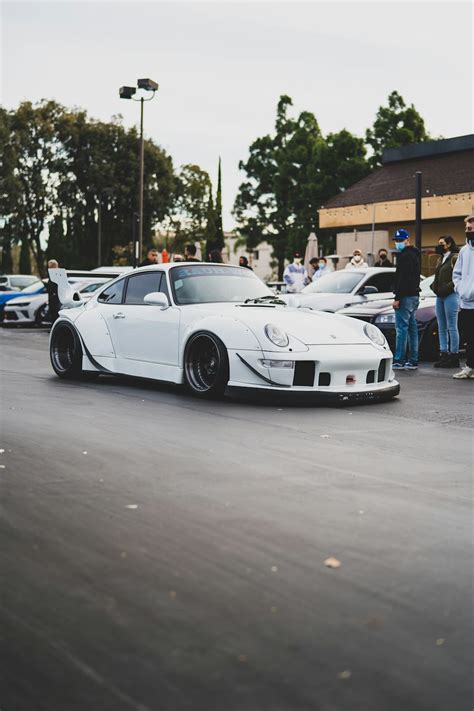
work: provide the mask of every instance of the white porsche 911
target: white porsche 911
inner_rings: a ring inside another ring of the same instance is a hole
[[[59,297],[63,306],[50,334],[50,356],[54,371],[59,377],[78,378],[84,373],[122,374],[185,385],[197,397],[215,397],[235,388],[245,392],[306,394],[313,400],[323,402],[385,401],[398,394],[399,388],[392,371],[392,354],[381,331],[373,325],[338,315],[287,306],[248,269],[223,264],[179,263],[143,267],[111,281],[85,304],[74,295],[63,270],[50,270],[50,278],[58,284]]]

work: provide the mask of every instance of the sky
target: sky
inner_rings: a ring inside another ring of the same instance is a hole
[[[137,78],[150,77],[160,84],[156,98],[145,106],[145,134],[169,152],[176,167],[190,162],[202,166],[216,183],[218,156],[222,157],[224,229],[235,227],[231,212],[239,184],[246,178],[238,169],[239,160],[245,160],[252,140],[273,131],[277,101],[282,93],[293,98],[295,115],[304,110],[314,112],[324,134],[345,128],[361,137],[373,122],[378,108],[395,89],[421,113],[432,136],[451,137],[473,132],[473,5],[468,2],[355,2],[179,2],[58,1],[6,2],[0,4],[0,103],[11,109],[24,100],[54,99],[66,106],[86,109],[91,117],[106,121],[120,113],[127,127],[139,123],[139,105],[119,99],[118,90],[121,85],[134,85]]]

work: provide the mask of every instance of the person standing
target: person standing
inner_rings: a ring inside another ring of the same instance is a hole
[[[351,259],[348,263],[345,268],[348,269],[360,268],[364,268],[369,267],[367,263],[363,258],[361,250],[357,249],[353,250],[353,255]]]
[[[301,254],[295,251],[294,255],[293,262],[286,266],[283,275],[283,279],[286,283],[287,287],[287,293],[297,293],[301,291],[305,285],[309,283],[307,273],[305,267],[301,263]]]
[[[416,319],[416,313],[419,303],[420,279],[420,254],[417,248],[409,244],[409,233],[403,229],[398,229],[393,236],[398,254],[394,284],[394,296],[393,307],[395,311],[396,345],[393,366],[393,370],[416,370],[418,366],[418,331]],[[407,344],[409,348],[409,359],[406,358]]]
[[[313,257],[309,262],[309,266],[311,270],[308,274],[308,278],[312,281],[314,280],[318,271],[319,267],[319,258],[317,257]]]
[[[191,243],[187,245],[186,244],[184,252],[185,260],[186,261],[192,261],[197,262],[201,261],[196,257],[196,254],[197,250],[195,245]]]
[[[393,263],[388,259],[388,253],[386,249],[385,248],[381,248],[378,252],[378,259],[374,264],[375,267],[393,267]]]
[[[139,267],[154,265],[159,263],[159,254],[157,248],[149,248],[147,251],[147,258],[142,261],[139,265]]]
[[[45,285],[48,296],[48,310],[51,323],[53,323],[57,320],[61,306],[58,294],[58,285],[49,278]],[[47,263],[47,269],[57,269],[59,266],[58,261],[54,259],[50,259]]]
[[[440,238],[435,251],[439,256],[434,279],[431,288],[436,295],[436,314],[437,318],[440,348],[440,359],[434,363],[434,368],[444,368],[459,367],[459,338],[458,325],[459,295],[454,291],[453,269],[457,259],[457,249],[454,239],[449,235],[445,235]]]
[[[461,248],[458,258],[453,270],[453,276],[454,288],[460,299],[460,308],[459,319],[461,332],[465,335],[466,343],[466,366],[452,377],[456,379],[474,379],[474,213],[465,218],[466,228],[466,245]]]
[[[253,271],[252,267],[249,265],[249,261],[247,257],[242,255],[242,256],[239,257],[239,266],[242,267],[246,268]]]
[[[313,281],[322,277],[330,273],[331,270],[329,268],[327,264],[327,261],[325,257],[321,257],[319,261],[319,268],[318,270],[313,277]]]

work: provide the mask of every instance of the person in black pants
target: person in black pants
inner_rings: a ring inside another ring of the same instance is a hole
[[[398,229],[393,237],[398,254],[394,284],[394,293],[395,297],[392,305],[395,311],[396,345],[393,367],[394,370],[416,370],[418,366],[418,354],[419,346],[416,314],[419,304],[420,278],[420,257],[419,250],[409,244],[409,233],[403,229]],[[408,361],[406,357],[407,345],[408,343],[410,355]]]
[[[58,295],[58,285],[49,279],[45,285],[48,296],[48,306],[49,316],[52,324],[58,317],[61,304]],[[50,259],[47,263],[47,269],[57,269],[59,266],[58,261],[54,259]]]

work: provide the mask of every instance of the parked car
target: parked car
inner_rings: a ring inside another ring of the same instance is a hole
[[[399,388],[391,368],[392,355],[380,330],[374,326],[335,315],[290,307],[278,297],[249,269],[221,264],[175,264],[171,263],[140,268],[115,280],[99,291],[85,304],[74,301],[63,270],[51,271],[51,278],[58,283],[58,293],[63,306],[50,334],[50,355],[52,366],[57,375],[64,378],[79,378],[84,371],[144,377],[184,385],[197,397],[220,397],[229,387],[247,393],[305,394],[315,401],[348,402],[387,400],[398,394]]]
[[[420,359],[425,360],[435,360],[439,354],[439,348],[438,327],[435,309],[436,297],[430,287],[434,279],[434,274],[422,280],[420,287],[420,304],[416,314],[419,337]],[[394,350],[396,338],[395,327],[395,313],[392,307],[393,294],[391,299],[379,300],[364,304],[358,304],[339,310],[337,314],[353,317],[376,325],[384,334],[392,350]],[[461,349],[465,344],[465,335],[460,333]]]
[[[358,269],[347,269],[332,272],[314,281],[305,287],[300,293],[292,295],[284,294],[281,298],[291,304],[324,311],[335,312],[351,304],[364,303],[382,298],[388,298],[393,297],[393,288],[395,273],[395,268],[382,268],[370,267]]]
[[[20,291],[29,286],[40,279],[37,275],[14,274],[0,274],[0,286],[5,286]]]
[[[15,299],[24,294],[28,295],[27,298],[31,295],[40,294],[45,290],[44,283],[40,280],[35,278],[34,282],[27,286],[21,289],[17,287],[8,287],[4,285],[8,290],[4,291],[0,291],[0,322],[2,322],[4,318],[4,314],[7,303]]]
[[[16,293],[16,298],[11,299],[5,306],[4,313],[4,324],[11,324],[28,326],[35,325],[39,326],[45,323],[50,323],[48,308],[48,296],[43,282],[41,282],[43,290],[29,293],[28,288],[23,291],[19,297]],[[92,296],[95,291],[109,281],[110,279],[97,277],[89,279],[79,277],[69,277],[68,282],[79,292],[82,299],[86,300]]]

